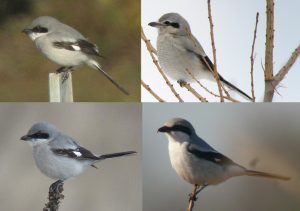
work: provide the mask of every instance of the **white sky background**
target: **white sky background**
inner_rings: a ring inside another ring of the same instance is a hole
[[[262,101],[264,90],[264,76],[261,64],[264,60],[265,42],[265,12],[266,2],[259,0],[229,0],[225,1],[212,1],[212,10],[214,25],[218,69],[222,76],[250,95],[251,91],[250,82],[250,57],[255,21],[256,12],[260,12],[260,19],[258,27],[257,40],[255,50],[256,56],[254,73],[255,89],[257,101]],[[156,21],[164,14],[170,12],[177,12],[183,16],[189,22],[193,34],[199,40],[209,57],[213,60],[211,46],[210,33],[206,0],[166,0],[162,1],[158,0],[142,0],[142,26],[147,37],[156,48],[157,30],[147,25],[152,21]],[[274,73],[276,74],[285,63],[300,42],[299,17],[300,1],[290,0],[275,0],[275,38],[274,61]],[[176,102],[176,99],[169,89],[156,69],[145,46],[144,42],[142,42],[142,79],[160,96],[167,101],[172,101]],[[300,64],[298,60],[282,83],[283,87],[278,90],[281,96],[275,93],[274,102],[296,102],[300,100],[300,95],[298,83],[300,75]],[[189,93],[180,87],[173,81],[175,88],[186,101],[196,101],[196,99]],[[142,102],[148,102],[157,101],[144,89],[142,89]],[[211,82],[203,81],[206,86],[211,90],[217,90],[215,83]],[[217,101],[210,97],[207,93],[200,91],[209,100]],[[238,97],[235,93],[231,92],[231,96]],[[193,84],[193,87],[197,88],[198,84]]]

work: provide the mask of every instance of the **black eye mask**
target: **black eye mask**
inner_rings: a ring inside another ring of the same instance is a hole
[[[163,23],[168,26],[171,26],[175,28],[179,28],[180,27],[179,23],[166,21]]]
[[[48,29],[44,27],[42,27],[38,25],[39,26],[34,27],[32,30],[32,32],[39,33],[47,33],[48,31]]]

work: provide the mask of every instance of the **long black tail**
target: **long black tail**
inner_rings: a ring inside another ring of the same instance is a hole
[[[106,72],[105,72],[97,62],[93,61],[91,61],[91,62],[90,66],[91,65],[97,69],[111,82],[122,92],[127,95],[129,95],[129,92],[118,83]]]
[[[248,98],[247,99],[252,101],[253,99],[248,95],[244,92],[238,88],[237,87],[226,80],[219,74],[220,81],[225,85],[232,89],[236,90],[240,94],[244,97]]]
[[[107,154],[99,156],[99,160],[112,158],[117,157],[119,157],[129,155],[137,153],[134,151],[127,151],[125,152],[121,152],[117,153]]]

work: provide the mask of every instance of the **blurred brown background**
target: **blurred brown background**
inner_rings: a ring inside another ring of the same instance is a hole
[[[80,144],[96,154],[103,154],[131,150],[136,150],[138,154],[125,157],[106,160],[95,164],[99,169],[90,168],[82,174],[65,182],[64,191],[65,198],[62,202],[60,210],[81,211],[96,211],[100,210],[109,211],[142,211],[142,182],[141,159],[141,104],[133,103],[78,103],[74,104],[16,103],[1,103],[0,109],[0,210],[6,211],[29,210],[27,211],[41,210],[46,202],[49,185],[55,181],[43,175],[35,165],[31,147],[19,138],[26,133],[29,128],[38,121],[47,121],[55,125],[65,133],[78,140]]]
[[[46,15],[55,17],[62,22],[67,24],[79,31],[92,42],[98,45],[100,52],[105,58],[99,59],[98,60],[102,66],[110,75],[130,92],[130,96],[126,96],[117,89],[105,78],[98,71],[85,66],[80,67],[73,72],[73,79],[74,101],[87,101],[91,102],[106,101],[140,101],[140,1],[136,0],[90,0],[86,1],[76,0],[67,0],[63,1],[55,0],[0,0],[0,101],[48,101],[48,73],[54,72],[59,66],[46,59],[36,48],[34,44],[25,34],[21,33],[22,29],[31,23],[31,21],[37,17]]]
[[[157,133],[157,129],[163,125],[168,119],[175,117],[185,118],[193,124],[198,134],[202,138],[218,151],[227,156],[237,163],[251,169],[284,175],[292,178],[288,181],[284,181],[243,176],[232,178],[216,186],[210,186],[203,190],[199,195],[194,208],[195,211],[282,211],[299,211],[300,203],[300,106],[296,104],[209,104],[154,104],[149,103],[143,105],[143,211],[182,211],[187,209],[188,195],[192,190],[192,186],[181,179],[171,167],[168,152],[168,141],[164,134]]]

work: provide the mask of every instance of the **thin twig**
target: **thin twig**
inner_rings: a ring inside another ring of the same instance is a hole
[[[141,39],[145,42],[147,49],[150,54],[151,58],[152,58],[153,62],[162,76],[166,83],[169,87],[172,92],[179,101],[179,102],[183,102],[182,98],[180,96],[176,91],[163,71],[158,63],[158,62],[154,54],[156,54],[156,50],[155,49],[152,45],[150,41],[151,40],[148,40],[143,31],[143,29],[141,26]]]
[[[197,79],[187,68],[186,71],[191,77],[192,77],[195,82],[207,92],[215,97],[220,98],[220,96],[215,93],[211,91],[206,87],[198,80]],[[239,102],[239,101],[233,98],[229,95],[225,96],[223,96],[225,100],[226,99],[233,102]]]
[[[213,27],[214,27],[212,18],[211,9],[211,0],[208,0],[208,13],[210,25],[211,43],[212,44],[214,67],[214,76],[217,82],[218,86],[218,88],[220,96],[220,101],[223,102],[224,102],[224,99],[222,90],[221,81],[220,81],[218,72],[217,67],[216,49],[215,44],[214,38],[214,34]]]
[[[287,62],[279,71],[274,77],[274,80],[278,82],[278,83],[283,80],[285,76],[286,76],[290,69],[294,64],[298,58],[300,54],[300,45],[298,45],[298,46],[294,51],[291,56],[288,60]]]
[[[197,191],[199,187],[198,185],[194,185],[194,187],[192,193],[190,195],[189,199],[189,203],[187,211],[192,211],[193,207],[194,207],[194,203],[196,200]]]
[[[185,82],[180,83],[180,86],[183,87],[184,87],[196,97],[199,101],[204,102],[208,102],[206,98],[202,97],[196,90],[192,88],[190,84]]]
[[[143,82],[143,80],[141,80],[141,83],[144,88],[156,99],[160,102],[166,102],[156,94],[150,87],[150,86]]]
[[[256,40],[257,34],[257,30],[259,19],[259,14],[257,11],[256,17],[256,21],[255,25],[254,36],[251,50],[251,54],[250,58],[251,64],[250,75],[251,73],[251,90],[253,102],[255,102],[255,98],[254,85],[254,60],[255,60],[254,56],[254,52]]]

